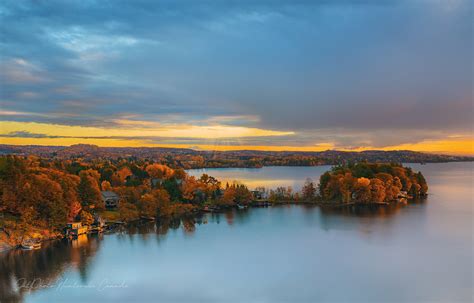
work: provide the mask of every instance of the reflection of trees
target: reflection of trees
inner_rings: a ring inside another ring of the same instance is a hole
[[[224,214],[228,225],[233,225],[234,221],[234,211],[229,211]]]
[[[207,224],[208,222],[207,216],[200,214],[195,217],[195,220],[196,224],[200,225],[203,224]]]
[[[367,227],[381,221],[378,219],[382,219],[385,224],[390,224],[392,218],[400,212],[404,208],[412,204],[424,204],[425,199],[412,200],[408,204],[398,203],[393,203],[384,206],[364,205],[358,205],[351,207],[343,207],[339,208],[331,207],[321,207],[319,221],[324,230],[353,228],[352,223],[365,228]]]
[[[372,205],[355,205],[348,207],[321,207],[321,213],[327,215],[334,215],[356,217],[387,217],[392,216],[399,212],[403,208],[408,205],[401,203],[390,203],[392,204],[382,206]],[[423,204],[426,199],[418,199],[416,200],[412,200],[407,204]]]
[[[160,235],[164,235],[171,229],[176,230],[182,227],[185,234],[189,235],[195,232],[195,224],[202,224],[202,217],[197,218],[189,217],[187,218],[183,218],[182,220],[178,219],[164,218],[157,221],[155,226],[156,230],[156,234]]]
[[[39,281],[43,284],[56,284],[66,268],[73,266],[79,273],[83,283],[87,283],[89,270],[91,261],[99,248],[103,235],[80,237],[73,241],[55,241],[43,244],[43,248],[39,250],[29,251],[13,250],[0,256],[0,302],[21,302],[29,290],[18,286],[17,280],[23,279],[27,282]],[[157,222],[140,222],[117,230],[116,235],[117,239],[124,239],[132,241],[137,234],[143,241],[149,241],[151,236],[155,234],[157,239],[161,238],[171,230],[182,228],[186,236],[194,233],[197,225],[206,224],[210,222],[218,223],[224,217],[228,225],[245,223],[251,215],[257,212],[276,211],[271,209],[253,209],[244,211],[234,210],[221,214],[205,214],[181,220],[177,219],[162,219]],[[322,225],[323,230],[363,228],[376,222],[376,220],[359,220],[359,218],[391,218],[406,206],[402,204],[392,204],[384,207],[359,206],[352,208],[329,208],[300,205],[306,219],[315,218],[315,222]],[[410,202],[410,204],[418,203],[423,204],[424,200]],[[388,225],[391,220],[384,220]]]
[[[254,209],[250,210],[246,209],[247,210],[239,211],[240,210],[235,211],[235,221],[241,224],[247,222],[252,211],[266,211],[263,209]]]
[[[190,235],[194,233],[196,228],[195,225],[195,220],[192,218],[186,218],[188,219],[183,219],[183,229],[186,235]]]
[[[401,204],[394,204],[396,203],[385,206],[377,206],[359,205],[352,207],[342,207],[338,208],[330,207],[322,207],[321,212],[326,215],[334,215],[356,217],[385,217],[393,215],[399,211],[402,206]]]
[[[220,223],[223,217],[228,225],[232,225],[237,222],[238,223],[243,223],[247,221],[251,212],[260,211],[257,209],[248,210],[250,209],[243,210],[240,210],[230,209],[232,210],[227,210],[223,213],[208,213],[204,215],[202,220],[205,220],[204,225],[208,222],[219,224],[221,224]],[[200,220],[195,221],[199,224]]]
[[[39,250],[28,251],[16,250],[9,251],[0,257],[0,302],[21,302],[29,289],[21,286],[30,283],[32,287],[31,292],[39,289],[41,285],[54,285],[67,267],[72,265],[77,268],[83,281],[87,281],[87,271],[90,260],[98,250],[100,240],[96,237],[85,238],[87,239],[80,238],[71,242],[65,241],[56,241],[48,243],[43,243],[43,248]]]

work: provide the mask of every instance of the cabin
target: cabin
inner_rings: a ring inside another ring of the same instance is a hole
[[[102,199],[104,202],[106,208],[110,209],[117,208],[120,200],[120,197],[115,192],[109,191],[101,191]]]
[[[159,178],[151,178],[151,184],[152,188],[157,188],[161,186],[163,182],[163,179]]]
[[[261,200],[266,198],[266,193],[263,191],[258,190],[255,190],[251,191],[254,201],[255,200]]]
[[[398,198],[408,198],[408,193],[405,191],[400,191],[398,195]]]
[[[410,195],[409,195],[407,191],[400,191],[397,198],[400,199],[411,199],[414,198]]]

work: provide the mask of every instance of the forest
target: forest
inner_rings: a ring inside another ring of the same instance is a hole
[[[178,218],[192,215],[207,208],[220,210],[238,205],[242,207],[261,201],[268,203],[310,203],[314,204],[391,202],[401,198],[421,197],[426,195],[428,188],[426,181],[421,172],[415,172],[398,164],[382,164],[362,162],[352,164],[335,166],[321,176],[318,185],[308,178],[301,191],[295,191],[290,187],[279,187],[269,190],[258,186],[253,192],[241,183],[223,184],[215,178],[206,174],[198,178],[187,174],[185,170],[146,160],[131,159],[85,161],[66,159],[51,159],[34,156],[1,156],[0,161],[0,227],[4,230],[19,230],[24,232],[37,228],[52,231],[60,231],[68,222],[79,221],[89,226],[98,216],[109,221],[129,222],[143,218]],[[116,193],[119,198],[118,206],[111,209],[106,208],[102,195],[103,191]]]
[[[95,215],[108,216],[112,215],[114,219],[126,221],[137,219],[142,216],[153,217],[177,217],[193,213],[197,207],[207,204],[219,205],[223,207],[238,204],[248,204],[253,197],[246,186],[239,184],[227,184],[223,187],[217,179],[207,175],[197,178],[187,175],[183,169],[172,169],[165,165],[142,161],[132,162],[125,160],[113,164],[109,161],[100,161],[93,164],[67,160],[52,160],[35,157],[0,156],[0,212],[9,216],[19,218],[19,224],[37,226],[54,229],[61,229],[67,222],[79,220],[86,224],[90,223]],[[107,211],[100,191],[112,191],[120,195],[120,203],[114,212]]]
[[[388,163],[392,162],[401,163],[417,163],[463,161],[473,161],[474,157],[430,154],[405,150],[393,151],[382,151],[378,150],[357,152],[331,150],[316,152],[254,151],[250,150],[234,151],[222,151],[198,150],[178,148],[144,147],[102,147],[86,144],[79,144],[68,146],[24,146],[4,145],[0,144],[0,155],[37,156],[44,158],[59,160],[79,160],[83,162],[94,162],[100,160],[120,161],[123,159],[152,161],[166,165],[172,168],[182,168],[186,169],[197,168],[251,167],[256,168],[266,166],[302,166],[335,165],[342,163],[358,162],[362,161]]]
[[[335,201],[345,203],[352,203],[390,202],[402,198],[419,198],[427,195],[428,187],[426,180],[421,172],[413,172],[411,168],[394,163],[370,163],[362,162],[360,163],[335,166],[329,171],[323,174],[320,178],[319,189],[322,199],[329,201]]]

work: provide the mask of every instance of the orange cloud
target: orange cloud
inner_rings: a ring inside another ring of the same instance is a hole
[[[0,143],[18,145],[57,145],[66,146],[79,143],[94,144],[99,146],[116,147],[160,147],[193,148],[208,150],[251,150],[274,151],[322,151],[336,148],[335,142],[328,142],[311,145],[240,145],[236,144],[226,145],[225,137],[235,139],[253,137],[286,136],[296,134],[292,132],[284,132],[238,126],[215,125],[207,126],[199,126],[183,124],[165,125],[155,122],[149,122],[144,125],[132,120],[121,120],[116,122],[119,126],[107,128],[59,125],[43,123],[0,121]],[[341,146],[338,150],[354,151],[375,150],[409,150],[432,153],[438,153],[462,155],[474,155],[474,141],[472,137],[453,136],[440,140],[426,140],[413,143],[381,147],[365,146],[354,148]],[[149,136],[151,140],[155,137],[180,138],[214,139],[215,144],[164,144],[156,143],[146,139]],[[21,133],[43,134],[46,136],[28,137],[14,134]]]
[[[434,140],[425,140],[420,142],[383,147],[384,148],[375,148],[382,150],[410,150],[422,152],[435,153],[441,153],[463,155],[474,155],[474,140],[471,138],[467,139],[456,139]],[[376,149],[374,148],[367,148],[365,147],[357,149],[359,150]]]

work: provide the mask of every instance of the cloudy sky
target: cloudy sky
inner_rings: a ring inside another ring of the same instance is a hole
[[[68,145],[78,143],[90,143],[102,146],[176,146],[209,149],[321,150],[408,149],[433,152],[473,154],[473,8],[470,0],[415,0],[411,1],[371,0],[334,0],[308,1],[288,0],[194,1],[177,0],[155,1],[91,1],[31,1],[5,0],[0,3],[0,142],[6,144]]]

